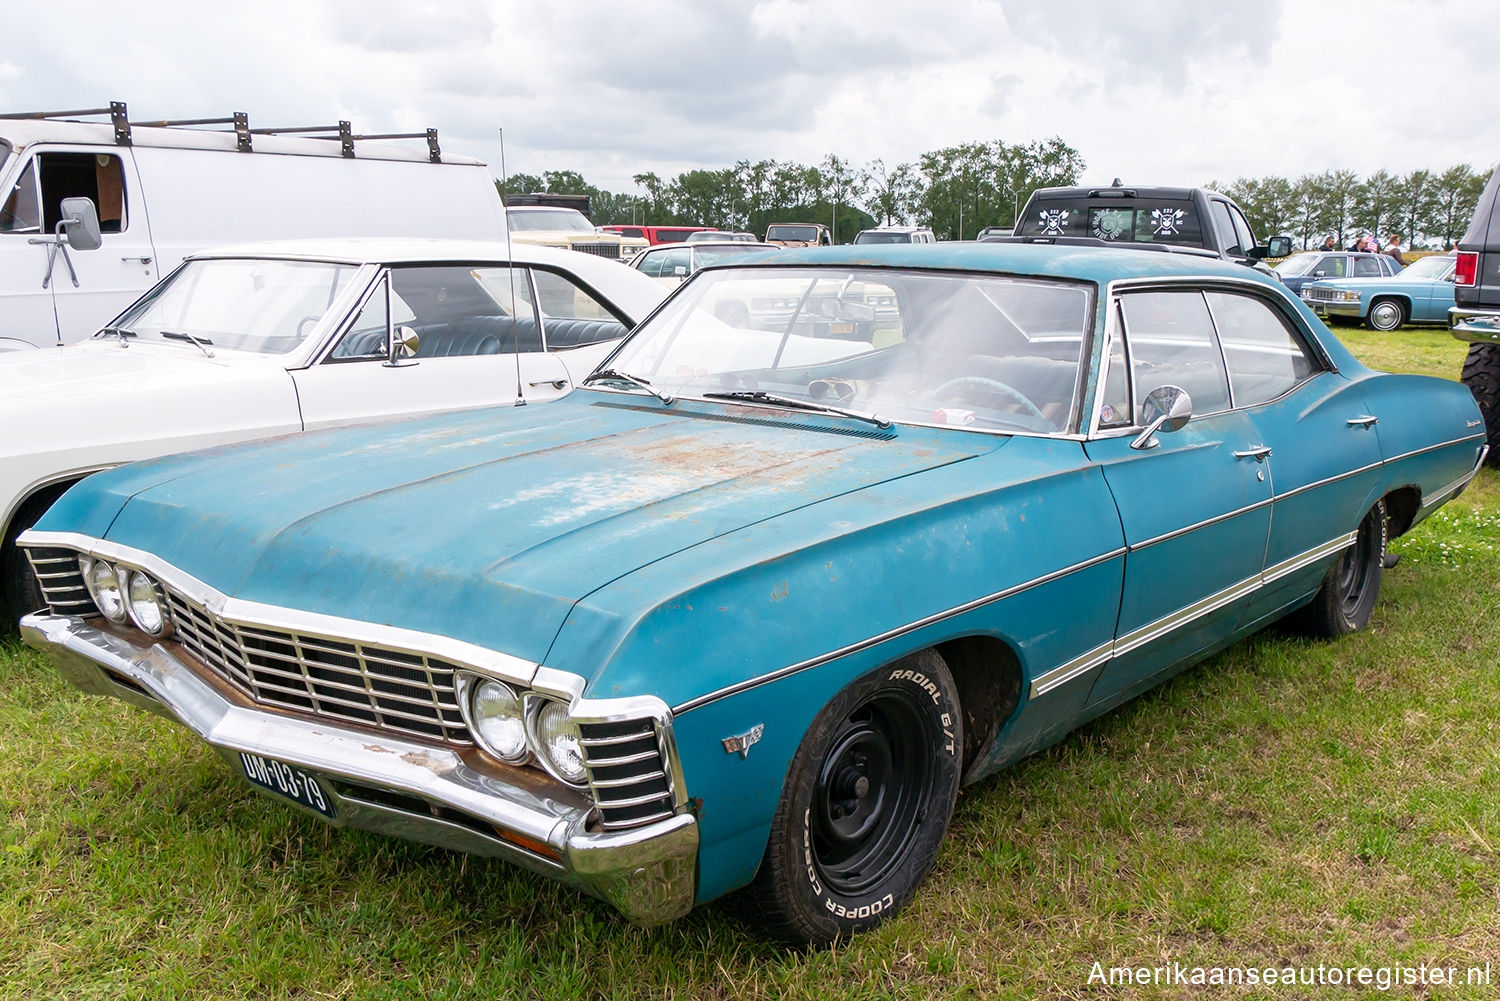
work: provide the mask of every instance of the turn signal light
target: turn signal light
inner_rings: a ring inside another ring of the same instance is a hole
[[[1478,262],[1478,252],[1457,252],[1454,279],[1455,286],[1472,287],[1477,284]]]

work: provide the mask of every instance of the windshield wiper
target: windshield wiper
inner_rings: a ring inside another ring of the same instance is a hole
[[[200,349],[207,357],[211,358],[215,357],[214,352],[207,346],[213,343],[210,339],[198,337],[190,333],[174,331],[162,331],[161,335],[163,338],[190,342]]]
[[[675,402],[675,398],[669,394],[652,387],[648,380],[630,374],[616,369],[604,369],[592,373],[581,382],[582,386],[598,381],[619,381],[644,389],[662,401],[664,405],[669,406]]]
[[[725,392],[708,392],[701,394],[706,398],[755,402],[847,417],[870,423],[882,429],[889,429],[892,422],[874,413],[860,412],[766,392],[742,390]]]
[[[98,338],[106,337],[112,335],[118,338],[123,347],[126,342],[126,338],[133,338],[138,337],[137,332],[121,327],[117,327],[107,326],[100,329],[94,336]]]

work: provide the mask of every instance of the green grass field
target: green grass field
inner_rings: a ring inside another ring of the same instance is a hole
[[[1271,632],[1242,643],[962,796],[937,867],[911,906],[887,925],[841,948],[800,953],[760,941],[718,905],[668,927],[641,931],[581,894],[499,863],[320,825],[258,795],[184,730],[115,702],[76,694],[41,658],[11,641],[0,653],[0,998],[618,998],[1199,997],[1202,987],[1108,988],[1088,982],[1093,963],[1109,966],[1458,966],[1494,965],[1490,985],[1398,989],[1404,997],[1495,998],[1500,980],[1500,763],[1494,707],[1500,703],[1500,477],[1487,470],[1465,494],[1393,547],[1404,559],[1388,574],[1369,630],[1332,644]],[[1379,334],[1344,329],[1338,332],[1372,366],[1454,377],[1464,347],[1438,330]],[[1219,988],[1224,996],[1348,998],[1351,987]]]

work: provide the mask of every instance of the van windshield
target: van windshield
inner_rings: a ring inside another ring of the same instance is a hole
[[[191,260],[94,336],[116,336],[183,342],[191,339],[223,349],[281,355],[296,349],[311,333],[358,272],[357,265],[319,262],[254,259]]]

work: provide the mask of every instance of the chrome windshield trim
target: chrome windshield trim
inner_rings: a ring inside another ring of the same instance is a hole
[[[1125,555],[1126,550],[1122,547],[1036,578],[927,616],[860,641],[760,676],[736,683],[676,705],[671,710],[675,716],[717,701],[828,663],[850,654],[856,653],[1033,588]]]
[[[547,685],[547,691],[575,699],[582,689],[582,678],[575,685],[560,683],[566,672],[550,671],[541,677],[536,663],[445,636],[230,597],[150,553],[127,546],[75,533],[28,530],[17,539],[18,546],[74,549],[83,554],[124,563],[144,571],[198,603],[213,610],[221,619],[248,627],[267,627],[398,649],[412,654],[433,656],[484,675],[539,689],[538,679]]]

